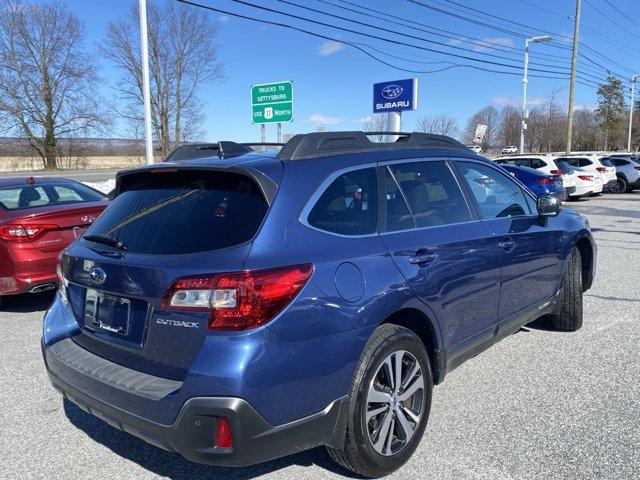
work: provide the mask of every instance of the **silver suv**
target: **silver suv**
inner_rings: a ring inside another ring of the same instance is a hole
[[[640,157],[629,154],[627,155],[613,155],[608,158],[616,168],[617,183],[609,188],[613,193],[631,192],[635,189],[640,189]]]

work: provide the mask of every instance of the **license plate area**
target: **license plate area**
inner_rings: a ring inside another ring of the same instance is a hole
[[[561,189],[563,187],[563,183],[560,179],[560,181],[556,180],[555,183],[555,187],[559,189]]]
[[[131,300],[124,298],[105,294],[93,289],[87,289],[86,293],[84,315],[85,325],[90,329],[113,334],[124,337],[129,336],[131,325],[131,315],[132,309]]]

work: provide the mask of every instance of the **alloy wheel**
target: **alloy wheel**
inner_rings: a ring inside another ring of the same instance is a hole
[[[380,365],[369,386],[365,416],[365,423],[368,431],[369,439],[375,451],[384,456],[396,455],[407,446],[417,429],[425,409],[425,391],[423,371],[415,356],[403,349],[390,354]]]

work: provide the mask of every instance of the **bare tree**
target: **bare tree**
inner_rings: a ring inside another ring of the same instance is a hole
[[[486,125],[487,128],[481,147],[484,152],[489,152],[494,147],[497,140],[497,134],[499,126],[499,112],[494,106],[486,106],[470,117],[463,133],[463,142],[470,144],[474,139],[474,135],[477,125]]]
[[[559,96],[561,89],[555,86],[550,92],[544,105],[546,113],[546,124],[544,130],[544,141],[541,146],[548,152],[564,150],[566,143],[566,125],[567,117],[566,113],[559,103]]]
[[[218,34],[218,26],[210,17],[187,5],[170,2],[163,3],[149,2],[148,7],[148,26],[152,122],[153,132],[162,156],[166,156],[174,146],[197,138],[201,135],[202,109],[198,95],[204,86],[220,81],[223,76],[222,66],[219,61],[215,42]],[[136,131],[143,120],[142,76],[138,24],[139,13],[137,3],[131,7],[127,17],[108,24],[107,39],[101,49],[102,53],[122,70],[122,76],[116,90],[128,107],[124,115],[132,124],[132,129]]]
[[[546,114],[544,108],[540,107],[535,107],[530,110],[527,124],[527,128],[525,131],[525,144],[530,153],[540,151],[545,137],[544,136],[546,129]]]
[[[518,109],[510,105],[506,105],[500,112],[500,116],[499,120],[500,124],[497,135],[499,140],[503,146],[514,145],[518,145],[519,143],[520,130],[521,126],[521,115]]]
[[[58,143],[60,138],[85,134],[105,125],[105,116],[100,113],[102,106],[96,91],[97,78],[95,65],[92,57],[86,54],[83,45],[85,35],[82,23],[61,2],[25,3],[18,0],[0,2],[0,122],[8,130],[25,137],[42,161],[45,168],[54,169],[59,152]]]
[[[573,129],[573,143],[575,150],[582,151],[588,151],[597,150],[601,148],[603,141],[603,136],[597,120],[595,112],[590,109],[584,108],[574,110]]]
[[[388,114],[384,113],[378,113],[361,119],[361,124],[363,131],[370,132],[383,132],[388,130]],[[372,136],[373,140],[378,142],[382,142],[386,141],[386,134],[380,134]]]
[[[458,137],[460,130],[457,124],[457,120],[453,117],[445,114],[428,114],[418,119],[417,125],[417,130],[421,132],[438,134],[453,137]]]

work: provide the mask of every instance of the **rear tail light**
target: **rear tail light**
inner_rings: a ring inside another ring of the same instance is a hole
[[[541,177],[543,178],[538,178],[537,183],[541,184],[542,185],[553,185],[555,181],[553,178],[549,177]]]
[[[9,241],[23,242],[32,241],[43,235],[45,232],[60,228],[56,225],[51,224],[31,225],[24,226],[19,224],[12,224],[10,225],[5,225],[0,227],[0,238]]]
[[[233,440],[231,432],[230,424],[227,417],[218,417],[217,422],[215,442],[215,446],[219,448],[233,448]]]
[[[578,175],[578,179],[579,178],[586,181],[592,181],[594,177],[590,175]]]
[[[557,169],[553,169],[549,172],[553,175],[560,175],[562,174],[561,170]]]
[[[241,330],[259,327],[268,322],[291,301],[307,282],[313,271],[311,263],[287,267],[265,270],[248,271],[179,278],[175,281],[163,297],[162,308],[169,310],[209,311],[208,328],[212,330]]]
[[[606,173],[606,167],[596,167],[596,170],[600,173]]]

